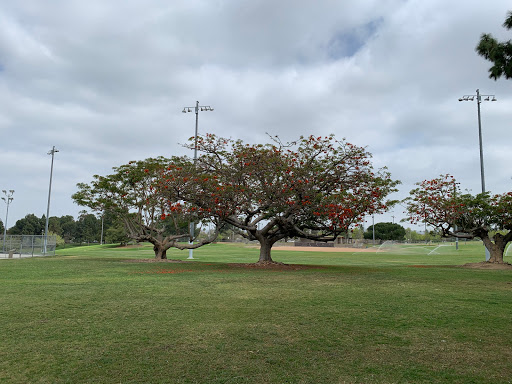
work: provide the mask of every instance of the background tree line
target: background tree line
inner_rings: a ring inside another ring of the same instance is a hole
[[[51,216],[48,222],[48,230],[50,234],[57,235],[66,243],[92,243],[96,242],[117,243],[126,243],[129,239],[126,234],[125,228],[113,215],[107,214],[103,215],[103,239],[101,239],[102,231],[102,218],[82,210],[77,219],[70,215],[65,215],[61,217]],[[16,221],[15,225],[7,229],[7,235],[44,235],[46,220],[46,216],[42,215],[40,218],[33,214],[27,214],[25,217]],[[4,225],[0,220],[0,229],[3,235]]]

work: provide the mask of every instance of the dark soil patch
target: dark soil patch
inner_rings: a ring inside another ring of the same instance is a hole
[[[125,260],[125,262],[134,263],[190,263],[191,261],[180,260],[170,259],[132,259],[128,260]]]
[[[473,263],[468,263],[461,266],[460,265],[461,268],[474,269],[498,270],[512,270],[512,264],[506,263],[491,263],[487,262],[483,261],[485,262]]]
[[[286,264],[278,262],[274,262],[270,263],[231,263],[225,264],[231,268],[250,269],[255,269],[277,271],[288,271],[301,270],[320,269],[324,269],[325,267],[313,265],[290,264]],[[132,259],[128,260],[125,260],[125,262],[132,263],[194,263],[194,261],[181,260],[167,259],[160,260],[156,259]],[[211,263],[207,265],[212,265]]]
[[[231,267],[237,268],[256,269],[278,271],[301,270],[319,269],[323,269],[325,267],[313,265],[289,264],[287,264],[276,262],[270,263],[233,263],[227,264]]]
[[[455,268],[459,266],[454,265],[411,265],[408,267],[415,268]]]

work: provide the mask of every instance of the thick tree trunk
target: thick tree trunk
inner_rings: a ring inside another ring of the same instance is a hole
[[[499,249],[497,248],[499,247],[493,247],[494,249],[489,250],[490,254],[490,257],[489,262],[492,263],[497,263],[502,264],[504,263],[503,258],[503,251]]]
[[[260,254],[258,263],[264,264],[265,263],[273,263],[273,261],[271,255],[271,249],[274,243],[265,238],[261,239],[259,239],[260,245]]]
[[[167,249],[164,245],[156,243],[154,243],[153,249],[155,253],[155,259],[160,260],[167,259],[166,253]]]
[[[494,242],[487,236],[482,236],[482,238],[484,245],[489,252],[490,256],[488,263],[495,263],[502,264],[504,263],[503,259],[506,246],[507,242],[504,241],[504,237],[500,234],[496,234],[494,238]]]

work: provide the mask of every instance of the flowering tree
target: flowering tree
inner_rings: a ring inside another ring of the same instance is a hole
[[[181,166],[171,166],[163,173],[163,186],[184,201],[201,214],[216,218],[239,229],[239,233],[249,240],[256,240],[261,244],[259,262],[264,263],[272,262],[271,248],[279,239],[299,237],[322,241],[331,241],[364,219],[364,215],[381,212],[387,208],[386,196],[394,190],[398,182],[391,180],[388,172],[384,169],[374,172],[370,161],[371,155],[363,148],[330,137],[301,137],[296,143],[282,144],[277,137],[272,144],[251,145],[238,141],[208,135],[198,139],[198,150],[202,153],[192,171]],[[171,202],[168,208],[169,212],[181,210],[181,206]]]
[[[432,180],[426,180],[416,185],[420,186],[410,192],[410,197],[406,199],[408,219],[413,223],[425,222],[439,229],[444,237],[454,237],[470,239],[480,238],[490,254],[490,263],[503,263],[503,256],[506,246],[512,239],[512,192],[492,196],[487,193],[482,193],[475,196],[460,193],[459,185],[453,177],[448,174]],[[496,233],[491,239],[490,232],[499,230],[505,233]]]
[[[167,159],[163,157],[159,157],[137,161],[133,161],[128,164],[113,168],[115,172],[107,176],[93,176],[94,180],[90,184],[82,183],[77,184],[79,191],[71,196],[77,204],[88,207],[99,212],[110,212],[122,221],[129,237],[139,242],[146,241],[152,243],[156,259],[167,259],[166,252],[169,248],[187,249],[196,248],[212,241],[213,238],[205,239],[199,243],[189,244],[178,242],[189,238],[188,221],[202,219],[196,215],[190,215],[186,211],[174,212],[165,212],[170,201],[175,202],[176,196],[168,193],[164,199],[154,186],[160,179],[161,171],[169,166],[169,163],[175,164],[187,164],[188,160],[184,158]]]

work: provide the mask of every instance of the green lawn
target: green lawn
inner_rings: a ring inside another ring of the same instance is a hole
[[[258,248],[218,244],[206,246],[194,252],[195,261],[188,263],[139,263],[127,261],[153,257],[151,247],[121,248],[98,246],[64,249],[56,257],[0,260],[0,382],[13,383],[512,383],[512,271],[468,270],[452,266],[483,260],[483,248],[479,243],[462,244],[458,252],[450,245],[428,255],[434,248],[393,248],[371,253],[328,253],[273,250],[275,261],[318,266],[313,268],[281,271],[239,267],[227,263],[257,262]],[[172,250],[168,258],[186,259],[189,253]]]

